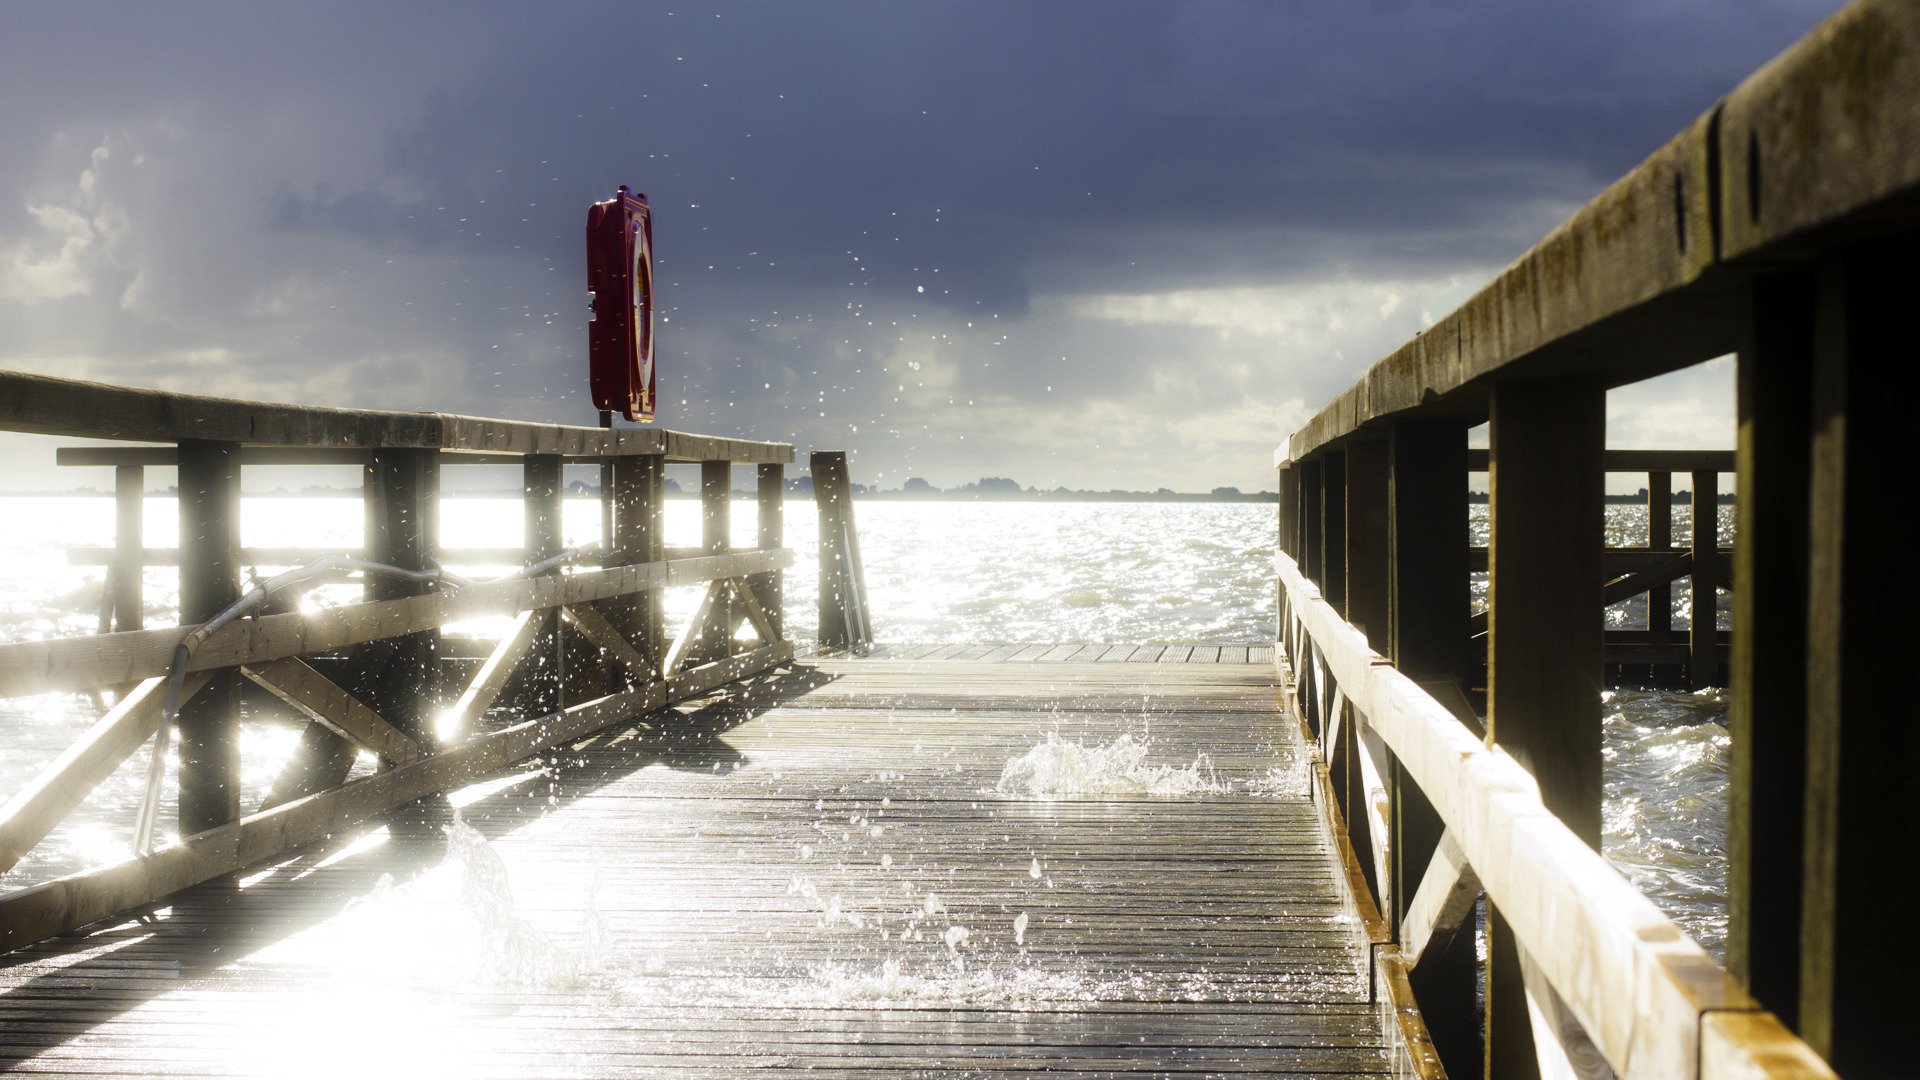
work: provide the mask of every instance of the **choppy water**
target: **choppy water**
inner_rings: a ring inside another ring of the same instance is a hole
[[[1262,504],[1200,504],[861,502],[857,514],[875,624],[883,640],[907,642],[1272,642],[1274,507]],[[1725,933],[1724,859],[1727,736],[1724,696],[1622,692],[1607,697],[1605,845],[1614,862],[1709,949],[1718,952]],[[67,546],[111,543],[113,502],[103,498],[0,497],[0,642],[93,633],[103,590],[101,568],[67,566]],[[137,755],[0,883],[2,890],[123,857],[142,780],[145,755]],[[11,796],[98,716],[97,706],[85,695],[56,694],[0,701],[0,796]],[[360,535],[359,499],[248,498],[243,508],[243,540],[255,546],[351,547]],[[1144,771],[1133,748],[1055,745],[1010,763],[1014,783],[1078,786],[1207,783],[1203,762],[1167,775]],[[449,499],[442,508],[443,534],[468,545],[510,546],[522,535],[519,502],[511,499]],[[787,534],[800,562],[788,576],[789,626],[803,640],[814,633],[815,579],[811,504],[790,502]],[[298,735],[292,724],[263,723],[244,728],[244,798],[257,804]],[[824,973],[851,995],[929,992],[914,973]],[[152,568],[145,579],[148,626],[175,622],[179,593],[172,568]],[[1644,543],[1647,519],[1641,507],[1608,507],[1609,543]],[[667,506],[668,544],[698,543],[699,504],[682,499]],[[173,544],[175,509],[172,499],[151,498],[146,505],[148,547]],[[596,502],[570,501],[564,530],[568,543],[586,543],[599,535]],[[1644,625],[1644,603],[1630,602],[1608,610],[1610,626]],[[736,545],[752,546],[757,532],[750,502],[733,521]],[[697,589],[670,593],[669,620],[684,619],[697,601]],[[1674,589],[1674,626],[1686,626],[1692,615],[1683,589]],[[319,590],[310,603],[350,602],[357,589]],[[1675,507],[1674,540],[1684,545],[1691,529],[1686,510]],[[1485,506],[1475,506],[1470,521],[1484,543]],[[1730,544],[1732,513],[1723,507],[1718,532]]]

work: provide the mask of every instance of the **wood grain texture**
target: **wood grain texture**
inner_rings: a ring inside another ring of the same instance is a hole
[[[697,668],[665,682],[579,704],[559,713],[529,719],[442,752],[185,837],[181,843],[116,864],[62,878],[0,896],[0,951],[8,951],[155,901],[180,890],[234,872],[334,834],[410,801],[478,779],[547,748],[577,739],[622,720],[706,692],[785,661],[791,651],[782,643]]]
[[[1713,1076],[1700,1071],[1702,1017],[1723,1012],[1759,1012],[1759,1006],[1691,940],[1596,852],[1543,807],[1533,778],[1503,751],[1487,746],[1439,702],[1369,649],[1363,636],[1343,622],[1289,558],[1279,555],[1276,564],[1289,598],[1289,608],[1329,674],[1394,753],[1402,769],[1429,798],[1529,955],[1616,1071],[1627,1077]],[[1834,1075],[1829,1071],[1780,1075]]]
[[[0,430],[150,442],[223,441],[254,446],[465,450],[493,454],[561,454],[582,458],[660,453],[675,461],[727,460],[746,463],[785,463],[794,460],[791,444],[724,438],[650,428],[599,429],[437,413],[407,413],[280,404],[120,386],[0,370]],[[71,460],[93,464],[84,454]]]
[[[828,1076],[1107,1076],[1116,1072],[1387,1077],[1395,1064],[1380,1009],[1368,1001],[1368,951],[1342,905],[1312,802],[1259,786],[1301,749],[1277,708],[1271,672],[1250,666],[1105,663],[986,664],[830,660],[757,680],[740,693],[626,721],[533,768],[491,775],[461,798],[463,819],[484,834],[511,884],[516,916],[564,950],[583,948],[586,897],[603,920],[601,968],[577,982],[470,979],[410,962],[408,951],[358,951],[343,971],[340,930],[372,915],[404,938],[432,930],[383,907],[382,875],[401,888],[429,874],[445,853],[446,803],[421,803],[379,829],[349,829],[259,870],[220,904],[195,891],[173,896],[150,922],[110,922],[21,951],[0,974],[0,1060],[26,1070],[223,1076],[295,1067],[336,1076],[419,1059],[423,1076],[732,1076],[760,1068]],[[1151,763],[1181,766],[1206,751],[1227,790],[1177,797],[1114,796],[1049,799],[995,791],[1003,766],[1055,733],[1091,743],[1143,732],[1152,724]],[[286,1039],[316,1019],[374,1009],[405,1032],[376,1063],[360,1036]],[[951,952],[942,937],[956,925],[970,932]]]
[[[1857,240],[1913,228],[1920,213],[1920,41],[1920,9],[1905,0],[1854,0],[1745,81],[1657,151],[1574,213],[1463,305],[1378,362],[1293,435],[1284,454],[1296,462],[1380,420],[1419,414],[1484,419],[1486,384],[1497,379],[1576,375],[1615,387],[1732,352],[1738,339],[1740,296],[1749,273]]]
[[[348,605],[307,613],[288,613],[238,621],[220,630],[193,654],[189,670],[206,670],[329,650],[430,628],[471,616],[544,609],[596,601],[661,587],[690,584],[791,566],[793,553],[783,550],[683,559],[531,579],[514,579],[400,599]],[[175,647],[193,630],[190,626],[91,637],[0,644],[0,697],[132,683],[167,672]]]

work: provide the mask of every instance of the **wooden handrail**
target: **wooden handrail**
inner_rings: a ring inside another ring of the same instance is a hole
[[[463,779],[787,661],[793,649],[780,630],[780,584],[794,554],[780,544],[784,471],[792,446],[650,429],[603,430],[446,415],[315,408],[202,397],[0,372],[0,430],[136,440],[177,440],[178,446],[62,448],[60,464],[115,467],[115,546],[69,550],[69,562],[109,566],[107,601],[98,636],[0,644],[0,697],[60,690],[119,690],[121,701],[0,809],[0,873],[14,866],[142,745],[154,745],[138,836],[146,836],[164,773],[166,738],[178,728],[181,844],[0,897],[0,950],[16,947],[263,860]],[[352,546],[367,575],[367,600],[307,613],[285,610],[290,594],[269,596],[270,606],[234,619],[243,564],[309,566],[337,552],[239,546],[240,465],[362,465],[365,538]],[[523,547],[435,551],[441,465],[518,465],[528,513]],[[711,535],[698,550],[664,545],[665,462],[700,461],[707,519],[724,521],[734,464],[758,465],[762,548],[736,551]],[[256,814],[239,807],[238,688],[244,676],[308,719],[299,745]],[[569,460],[602,461],[604,566],[566,569],[560,530],[562,465]],[[436,698],[436,635],[449,622],[489,614],[513,615],[513,625],[446,710]],[[153,465],[180,468],[181,548],[148,550],[142,543],[143,470]],[[184,626],[141,628],[143,566],[179,565]],[[705,583],[732,601],[703,607],[668,656],[660,597],[668,587]],[[507,692],[511,678],[521,685],[513,707],[535,715],[503,731],[467,739],[467,727]],[[530,575],[464,585],[434,570],[439,562],[526,565]],[[587,643],[600,660],[569,666],[568,632]],[[382,770],[348,782],[358,752],[377,754]],[[733,635],[740,617],[751,621],[760,643],[744,653]]]
[[[691,434],[650,427],[607,429],[425,412],[412,413],[290,405],[127,387],[0,370],[0,430],[145,442],[192,440],[228,442],[245,447],[324,448],[353,451],[431,449],[501,456],[499,464],[515,464],[510,455],[546,454],[587,459],[655,454],[677,462],[789,463],[795,458],[792,445]]]
[[[309,613],[286,613],[233,622],[212,636],[192,656],[189,671],[209,670],[325,651],[431,629],[460,619],[582,604],[646,590],[719,580],[790,567],[794,555],[784,548],[584,571],[569,575],[510,580],[392,600],[350,604]],[[82,637],[0,643],[0,697],[128,684],[167,673],[175,649],[198,625]]]
[[[1376,735],[1446,823],[1448,840],[1435,863],[1434,900],[1415,905],[1425,922],[1403,930],[1402,939],[1418,952],[1431,929],[1431,910],[1456,889],[1459,872],[1469,867],[1512,926],[1530,961],[1609,1063],[1621,1076],[1670,1077],[1833,1076],[1824,1062],[1739,987],[1709,956],[1603,858],[1543,807],[1533,777],[1506,754],[1475,737],[1448,709],[1369,646],[1366,636],[1339,617],[1290,557],[1280,553],[1275,560],[1283,594],[1282,636],[1296,671],[1311,666],[1332,684],[1314,692],[1337,691],[1355,722]]]
[[[1911,119],[1920,105],[1920,6],[1901,0],[1856,0],[1715,104],[1638,166],[1597,195],[1458,308],[1376,364],[1292,435],[1287,453],[1295,461],[1393,417],[1446,416],[1485,420],[1490,382],[1548,376],[1616,387],[1734,352],[1739,343],[1742,284],[1748,276],[1825,243],[1866,236],[1888,223],[1911,219],[1913,192],[1920,187],[1920,138]]]

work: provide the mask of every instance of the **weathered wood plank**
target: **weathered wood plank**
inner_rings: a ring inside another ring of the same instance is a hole
[[[1411,415],[1440,400],[1452,405],[1453,412],[1484,415],[1484,381],[1561,374],[1569,367],[1604,384],[1622,384],[1725,353],[1732,346],[1730,322],[1703,316],[1724,297],[1690,288],[1715,259],[1711,193],[1714,113],[1707,113],[1576,212],[1462,306],[1382,360],[1290,438],[1288,456],[1299,461],[1373,421]],[[1634,342],[1632,348],[1601,348],[1601,340]],[[1673,318],[1683,300],[1695,318]]]
[[[1602,456],[1602,469],[1608,473],[1631,472],[1684,472],[1709,471],[1729,474],[1736,469],[1736,451],[1707,449],[1664,450],[1656,449],[1606,449]],[[1490,450],[1475,448],[1466,450],[1468,471],[1488,472],[1490,458]],[[1667,546],[1662,543],[1651,545],[1658,547]]]
[[[1395,1063],[1380,1009],[1368,1001],[1366,945],[1346,918],[1307,799],[1238,789],[1177,799],[984,797],[1005,763],[1055,732],[1100,743],[1139,727],[1139,694],[1152,691],[1155,758],[1181,764],[1208,750],[1226,781],[1255,781],[1299,749],[1274,710],[1270,674],[1223,666],[1123,664],[969,665],[850,661],[779,677],[693,713],[652,716],[572,747],[532,782],[564,794],[540,815],[523,815],[524,783],[465,805],[465,820],[487,836],[524,917],[570,948],[579,938],[565,918],[594,873],[610,967],[583,984],[470,985],[418,1015],[413,1034],[435,1049],[435,1068],[492,1075],[727,1075],[757,1063],[834,1075],[1109,1075],[1128,1071],[1386,1077]],[[442,804],[412,806],[384,844],[343,828],[333,843],[261,874],[225,905],[184,893],[133,935],[108,927],[26,951],[0,978],[0,1059],[82,1071],[237,1071],[241,1042],[309,1017],[336,957],[302,958],[304,943],[326,939],[339,908],[383,876],[410,881],[441,858]],[[864,990],[890,958],[913,996],[893,1000]],[[900,940],[900,910],[926,911],[929,891],[942,909],[913,943]],[[814,825],[851,816],[886,829],[881,838],[860,827],[844,845]],[[445,980],[448,972],[410,970],[404,956],[382,956],[397,970],[343,974]],[[939,934],[951,924],[971,928],[958,973]],[[208,933],[246,964],[195,964]],[[335,1071],[334,1059],[327,1046],[302,1045],[302,1064]],[[944,686],[993,705],[952,715]],[[738,769],[710,769],[717,747],[737,752]],[[789,891],[798,877],[819,885],[820,901]],[[813,973],[836,963],[846,994]],[[896,933],[876,950],[875,916]],[[841,897],[840,918],[826,917],[828,894]],[[1014,915],[1028,914],[1023,940],[1015,941]],[[782,684],[820,688],[796,699]],[[1219,698],[1246,704],[1223,716]]]
[[[1479,882],[1456,840],[1444,833],[1417,888],[1407,904],[1400,932],[1401,952],[1409,965],[1417,968],[1431,948],[1436,953],[1444,951],[1455,933],[1472,909],[1480,890]]]
[[[156,677],[142,681],[0,809],[0,874],[11,868],[91,793],[95,788],[159,729],[166,690],[166,678]],[[182,684],[181,701],[190,700],[213,676],[205,672],[192,674]]]
[[[1799,1006],[1801,903],[1803,894],[1806,750],[1807,523],[1815,281],[1804,271],[1763,277],[1753,282],[1736,376],[1740,459],[1734,568],[1734,628],[1730,658],[1727,967],[1760,1003],[1781,1016],[1795,1016]]]
[[[1836,237],[1871,235],[1877,223],[1906,220],[1897,201],[1920,185],[1920,136],[1911,120],[1920,97],[1920,10],[1901,0],[1855,0],[1819,25],[1807,36],[1742,82],[1719,109],[1718,158],[1720,163],[1721,247],[1725,259],[1799,252]]]
[[[421,746],[346,691],[296,657],[241,668],[243,674],[307,716],[338,734],[374,752],[390,763],[403,764],[419,759],[423,752]]]
[[[1697,946],[1586,843],[1542,807],[1535,782],[1513,759],[1470,734],[1446,709],[1366,647],[1365,640],[1344,623],[1288,558],[1275,559],[1295,614],[1305,625],[1332,673],[1452,829],[1489,895],[1613,1068],[1627,1076],[1700,1076],[1700,1023],[1710,1013],[1756,1011],[1759,1006]]]
[[[0,897],[0,951],[8,951],[163,897],[188,886],[244,868],[346,828],[377,813],[481,775],[619,721],[710,690],[786,660],[791,649],[782,642],[685,673],[663,682],[579,704],[559,713],[531,719],[449,750],[183,838],[183,843],[118,864],[62,878]]]
[[[1885,918],[1886,905],[1920,892],[1920,859],[1891,856],[1886,838],[1920,836],[1920,800],[1887,796],[1912,790],[1912,767],[1920,758],[1920,707],[1906,663],[1920,645],[1911,605],[1920,592],[1920,563],[1912,558],[1911,538],[1920,527],[1920,504],[1910,497],[1911,416],[1903,397],[1888,392],[1883,376],[1911,356],[1907,308],[1920,280],[1904,242],[1887,242],[1823,260],[1817,268],[1807,519],[1806,760],[1803,909],[1801,915],[1800,1007],[1795,1029],[1843,1075],[1894,1075],[1911,1068],[1907,995],[1886,993],[1875,919]]]
[[[257,446],[468,450],[496,454],[563,454],[583,459],[640,454],[664,454],[675,461],[728,460],[750,463],[791,463],[792,445],[708,436],[650,428],[599,429],[434,413],[407,413],[278,404],[135,388],[0,370],[0,430],[150,442],[218,441]]]
[[[178,511],[183,550],[180,577],[180,607],[182,622],[199,623],[214,616],[240,598],[237,557],[240,528],[240,471],[234,443],[188,439],[179,445]],[[179,821],[182,834],[198,832],[239,818],[240,760],[239,750],[238,683],[233,672],[216,673],[199,695],[182,704],[177,718]]]
[[[516,665],[534,643],[540,622],[536,611],[522,611],[517,614],[507,632],[498,640],[473,677],[440,721],[439,742],[451,744],[458,742],[477,718],[490,708],[504,689]]]
[[[742,552],[718,558],[684,559],[534,579],[514,579],[402,599],[349,605],[312,612],[264,616],[224,627],[194,653],[189,670],[207,670],[324,651],[435,627],[464,618],[586,603],[650,589],[698,583],[792,565],[791,550],[775,552]],[[195,628],[190,626],[81,638],[0,644],[0,697],[132,683],[167,672],[175,647]]]

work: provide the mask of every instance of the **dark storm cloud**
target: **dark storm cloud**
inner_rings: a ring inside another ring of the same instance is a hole
[[[963,480],[993,457],[1034,476],[1124,417],[1165,441],[1192,417],[1261,421],[1189,473],[1258,481],[1290,400],[1314,404],[1485,276],[1831,9],[1830,3],[1326,3],[647,4],[532,11],[521,6],[400,9],[38,10],[16,20],[0,130],[16,157],[0,160],[0,254],[31,242],[37,269],[4,305],[0,364],[90,355],[99,375],[133,382],[225,380],[231,392],[582,419],[582,208],[625,181],[653,197],[660,262],[665,419],[680,426],[853,445],[883,472],[909,466]],[[1113,457],[1059,466],[1064,483],[1127,483],[1132,462]],[[67,263],[45,259],[83,237]],[[97,190],[73,190],[83,167]]]

